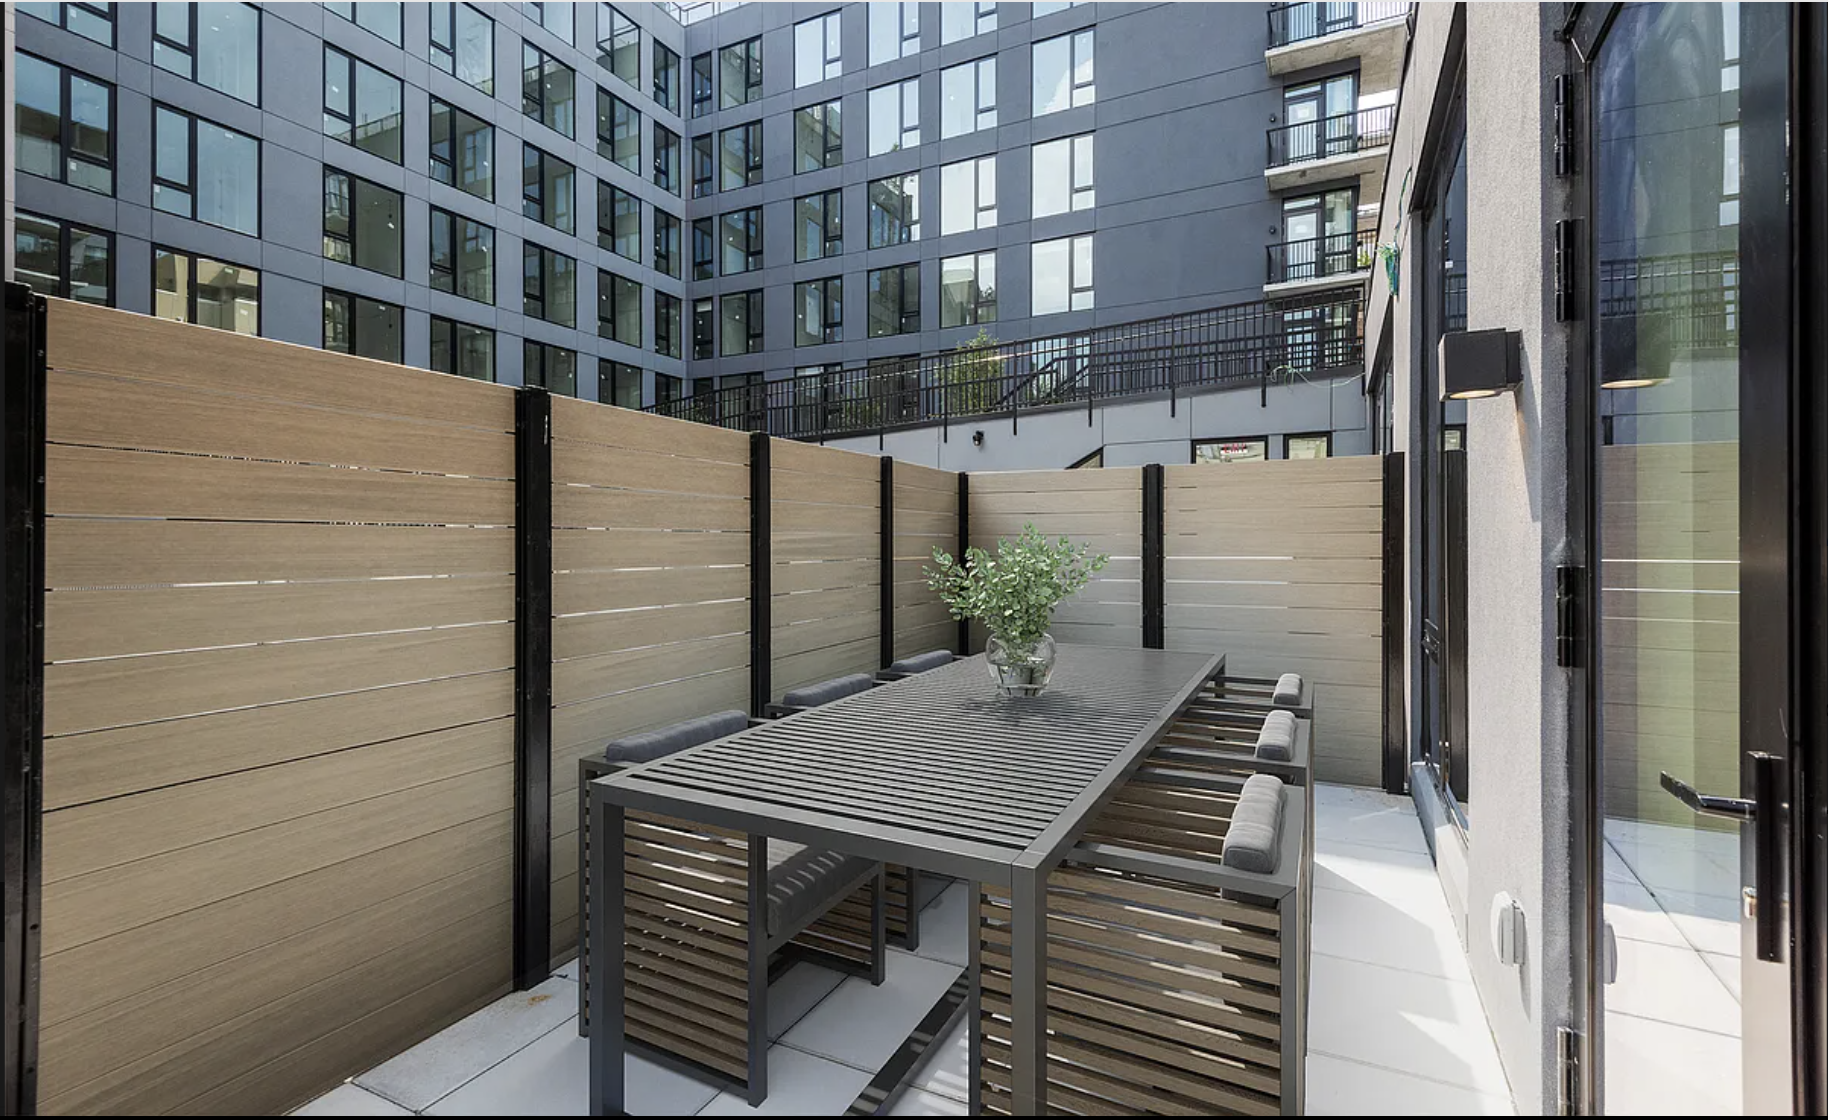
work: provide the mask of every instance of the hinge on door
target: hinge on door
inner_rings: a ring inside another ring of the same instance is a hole
[[[1581,1034],[1572,1028],[1560,1026],[1557,1030],[1557,1053],[1559,1067],[1557,1113],[1561,1115],[1577,1115],[1581,1113],[1582,1101]]]
[[[1557,177],[1568,177],[1574,173],[1574,77],[1570,73],[1556,76],[1553,83],[1553,150],[1554,172]]]
[[[1576,318],[1575,289],[1573,277],[1576,249],[1576,222],[1570,218],[1556,221],[1554,228],[1553,265],[1553,288],[1556,322],[1566,322]]]
[[[1563,565],[1556,568],[1556,662],[1558,666],[1568,668],[1580,667],[1579,656],[1585,575],[1584,567]]]

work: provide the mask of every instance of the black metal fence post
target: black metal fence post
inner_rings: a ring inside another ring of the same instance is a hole
[[[1391,452],[1383,456],[1383,490],[1382,651],[1383,655],[1382,694],[1383,731],[1382,776],[1384,791],[1394,794],[1406,793],[1408,773],[1408,742],[1404,696],[1404,608],[1405,458],[1403,452]]]
[[[765,433],[752,433],[750,459],[751,604],[750,621],[751,715],[760,718],[772,699],[771,655],[771,569],[772,565],[770,437]]]
[[[969,472],[959,471],[958,476],[957,509],[957,524],[958,540],[956,556],[957,562],[961,564],[965,563],[965,554],[970,545],[969,504]],[[968,620],[961,619],[957,624],[956,653],[966,655],[970,653],[970,625]]]
[[[513,972],[516,991],[530,989],[549,978],[552,954],[550,909],[552,642],[552,484],[551,397],[545,388],[525,387],[516,392],[516,671],[514,912],[513,917]]]
[[[885,455],[880,458],[880,605],[879,610],[880,666],[885,669],[895,661],[895,584],[894,459]]]
[[[46,304],[23,283],[5,284],[5,336],[0,358],[0,604],[0,733],[5,764],[0,774],[0,828],[3,832],[4,901],[4,1089],[0,1112],[10,1116],[37,1115],[43,728],[43,666],[45,470]]]
[[[1165,539],[1165,472],[1162,464],[1156,463],[1142,467],[1142,636],[1144,649],[1161,649],[1165,647]]]

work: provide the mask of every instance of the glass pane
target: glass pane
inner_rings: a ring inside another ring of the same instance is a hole
[[[1253,440],[1200,442],[1194,445],[1194,463],[1199,464],[1218,464],[1245,461],[1259,461],[1267,458],[1267,441]]]
[[[196,322],[201,325],[252,335],[259,334],[259,277],[257,271],[198,257],[196,261]]]
[[[15,279],[31,286],[35,292],[47,295],[60,295],[61,248],[59,223],[20,212],[16,217],[15,236]]]
[[[366,182],[356,182],[355,187],[356,208],[354,232],[358,266],[399,278],[403,273],[402,242],[402,195]]]
[[[61,177],[60,133],[62,116],[59,68],[32,56],[16,54],[16,167],[21,171],[53,179]]]
[[[1070,239],[1034,243],[1032,247],[1032,314],[1037,315],[1056,313],[1068,310],[1070,305]]]
[[[196,50],[197,82],[252,104],[260,104],[259,75],[260,68],[259,11],[244,3],[208,3],[197,5],[198,39]]]
[[[189,321],[189,281],[190,257],[155,249],[153,262],[154,296],[153,315],[183,322]]]
[[[252,138],[200,120],[197,124],[197,219],[250,235],[259,233],[259,143]]]
[[[354,145],[396,163],[402,162],[402,85],[399,80],[377,69],[358,63],[356,69],[355,122]]]

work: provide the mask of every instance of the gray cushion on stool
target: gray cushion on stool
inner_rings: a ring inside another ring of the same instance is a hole
[[[1300,674],[1284,673],[1278,679],[1272,697],[1272,703],[1279,705],[1294,706],[1300,703],[1303,682]]]
[[[866,872],[872,865],[869,860],[825,850],[814,849],[788,841],[768,839],[767,933],[771,936],[826,908],[837,891]]]
[[[1279,861],[1279,846],[1283,809],[1283,782],[1274,776],[1259,774],[1246,779],[1224,838],[1221,861],[1224,866],[1243,871],[1267,874],[1275,872]]]
[[[904,674],[915,674],[924,672],[950,664],[952,660],[952,654],[949,650],[939,649],[897,660],[888,667],[888,672]]]
[[[1296,720],[1293,714],[1284,710],[1274,710],[1267,715],[1258,737],[1255,749],[1256,758],[1278,761],[1289,761],[1293,756],[1296,728]]]
[[[873,681],[869,674],[859,673],[841,677],[793,690],[783,694],[782,703],[786,707],[806,708],[818,706],[865,691],[872,687]]]
[[[730,710],[696,718],[646,732],[613,740],[606,747],[604,756],[607,761],[629,763],[646,762],[734,734],[746,728],[748,716],[742,710]]]

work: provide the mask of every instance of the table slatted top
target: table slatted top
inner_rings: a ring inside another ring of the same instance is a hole
[[[929,867],[901,850],[948,853],[980,864],[1011,864],[1038,847],[1063,849],[1073,826],[1120,777],[1222,664],[1223,659],[1211,654],[1067,645],[1060,647],[1052,684],[1039,698],[998,698],[981,654],[600,779],[610,801],[888,860]]]

